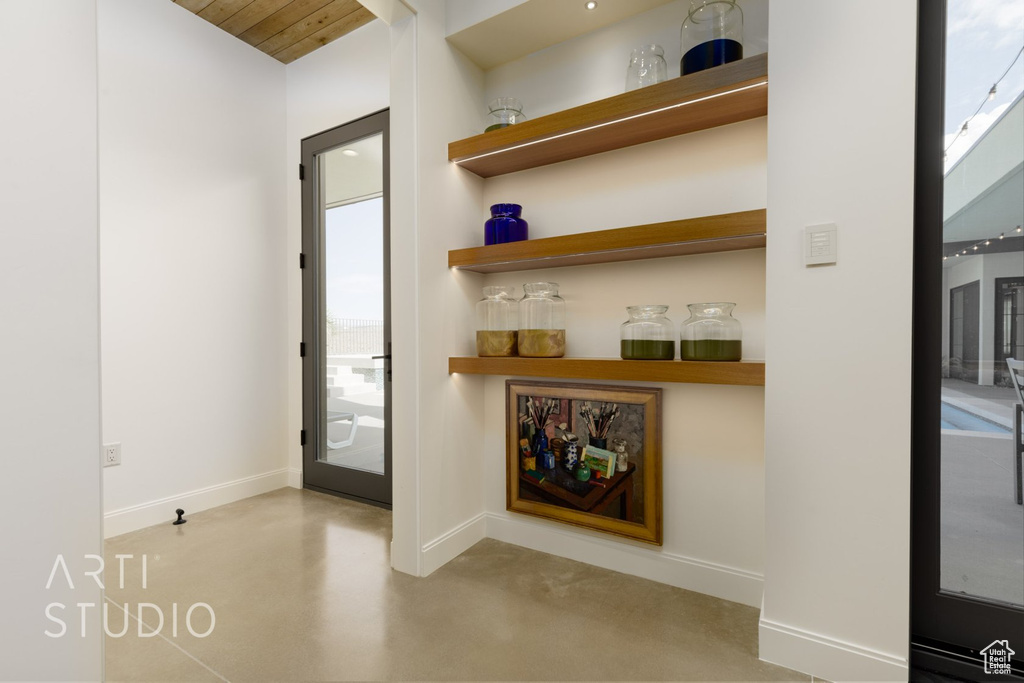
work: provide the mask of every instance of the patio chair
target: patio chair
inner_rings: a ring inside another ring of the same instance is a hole
[[[1022,423],[1024,423],[1024,360],[1018,360],[1007,357],[1006,361],[1012,383],[1017,394],[1018,399],[1014,413],[1014,465],[1016,496],[1016,503],[1024,506],[1024,481],[1022,481],[1022,469],[1024,469],[1024,437],[1022,437]]]
[[[358,418],[354,413],[348,412],[327,411],[327,423],[343,421],[350,421],[351,427],[348,436],[345,440],[335,442],[327,438],[327,447],[332,450],[342,449],[353,444],[355,438],[358,426]]]

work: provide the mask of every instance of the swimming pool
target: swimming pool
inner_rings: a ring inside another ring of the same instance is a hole
[[[941,406],[941,414],[940,423],[943,430],[956,430],[1008,434],[1013,431],[983,419],[962,409],[943,402]]]

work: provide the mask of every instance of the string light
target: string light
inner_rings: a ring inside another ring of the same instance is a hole
[[[958,137],[965,136],[968,130],[968,125],[980,112],[987,102],[994,100],[997,91],[997,87],[1002,81],[1013,67],[1024,52],[1024,47],[1023,45],[1010,64],[999,79],[993,84],[988,93],[979,105],[975,112],[964,121],[957,137],[954,137],[953,141],[946,147],[945,152],[948,152],[955,143]]]
[[[983,240],[980,240],[973,245],[967,248],[959,249],[952,255],[955,257],[971,254],[980,250],[984,246],[991,246],[993,239],[1003,240],[1007,237],[1005,232],[999,234],[997,238],[987,238]],[[1024,226],[1018,225],[1013,230],[1014,233],[1019,233],[1024,232]],[[943,261],[948,260],[949,254],[943,256]]]

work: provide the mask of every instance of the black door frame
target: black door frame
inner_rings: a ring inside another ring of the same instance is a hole
[[[948,332],[949,346],[949,360],[952,365],[954,342],[954,303],[956,294],[962,293],[963,307],[963,315],[961,319],[961,342],[962,352],[960,357],[961,369],[961,375],[959,379],[980,385],[981,357],[980,333],[981,329],[981,280],[976,280],[950,289],[949,304],[949,328]],[[968,350],[973,351],[975,358],[968,359]],[[968,339],[973,339],[973,345],[968,344]],[[969,380],[963,376],[967,375],[974,378]]]
[[[994,638],[1008,638],[1024,646],[1024,612],[942,592],[939,585],[940,519],[940,377],[942,325],[942,298],[943,149],[945,93],[944,88],[946,29],[946,0],[919,0],[917,106],[915,165],[912,399],[911,665],[916,668],[940,671],[971,680],[985,680],[979,650],[989,642],[972,642],[969,634],[992,633]],[[992,680],[1024,680],[1024,670],[1013,669],[1021,677],[1001,676]],[[1017,658],[1024,657],[1024,647],[1016,647]]]
[[[390,141],[389,110],[383,110],[303,139],[301,143],[302,212],[302,318],[303,355],[302,362],[303,404],[303,488],[390,508],[392,501],[391,326],[390,283]],[[382,134],[383,156],[383,187],[384,321],[383,328],[385,452],[384,475],[331,465],[318,460],[319,449],[326,441],[323,416],[326,410],[322,381],[326,375],[321,292],[320,281],[325,268],[325,257],[321,248],[318,215],[320,186],[318,166],[318,155],[377,134]]]
[[[1007,357],[1017,358],[1016,352],[1012,349],[1008,357],[1003,347],[1003,339],[1006,333],[1003,305],[1006,295],[1005,289],[1007,285],[1018,287],[1024,287],[1024,277],[1015,276],[996,278],[994,282],[994,316],[993,353],[994,379],[1001,378],[1008,381],[1008,377],[1005,362]],[[1010,327],[1010,341],[1011,347],[1019,346],[1023,340],[1017,338],[1016,318],[1024,313],[1014,300],[1012,304]]]

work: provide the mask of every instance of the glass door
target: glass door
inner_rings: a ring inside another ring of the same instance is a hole
[[[303,175],[304,347],[304,487],[384,505],[391,505],[390,364],[388,158],[388,112],[382,112],[302,140]]]
[[[914,313],[912,667],[969,680],[1012,680],[1024,674],[1024,506],[1018,494],[1022,475],[1022,427],[1016,417],[1022,400],[1010,368],[1021,353],[1020,287],[1024,274],[1024,3],[979,3],[969,0],[919,1],[918,123],[916,159]]]

